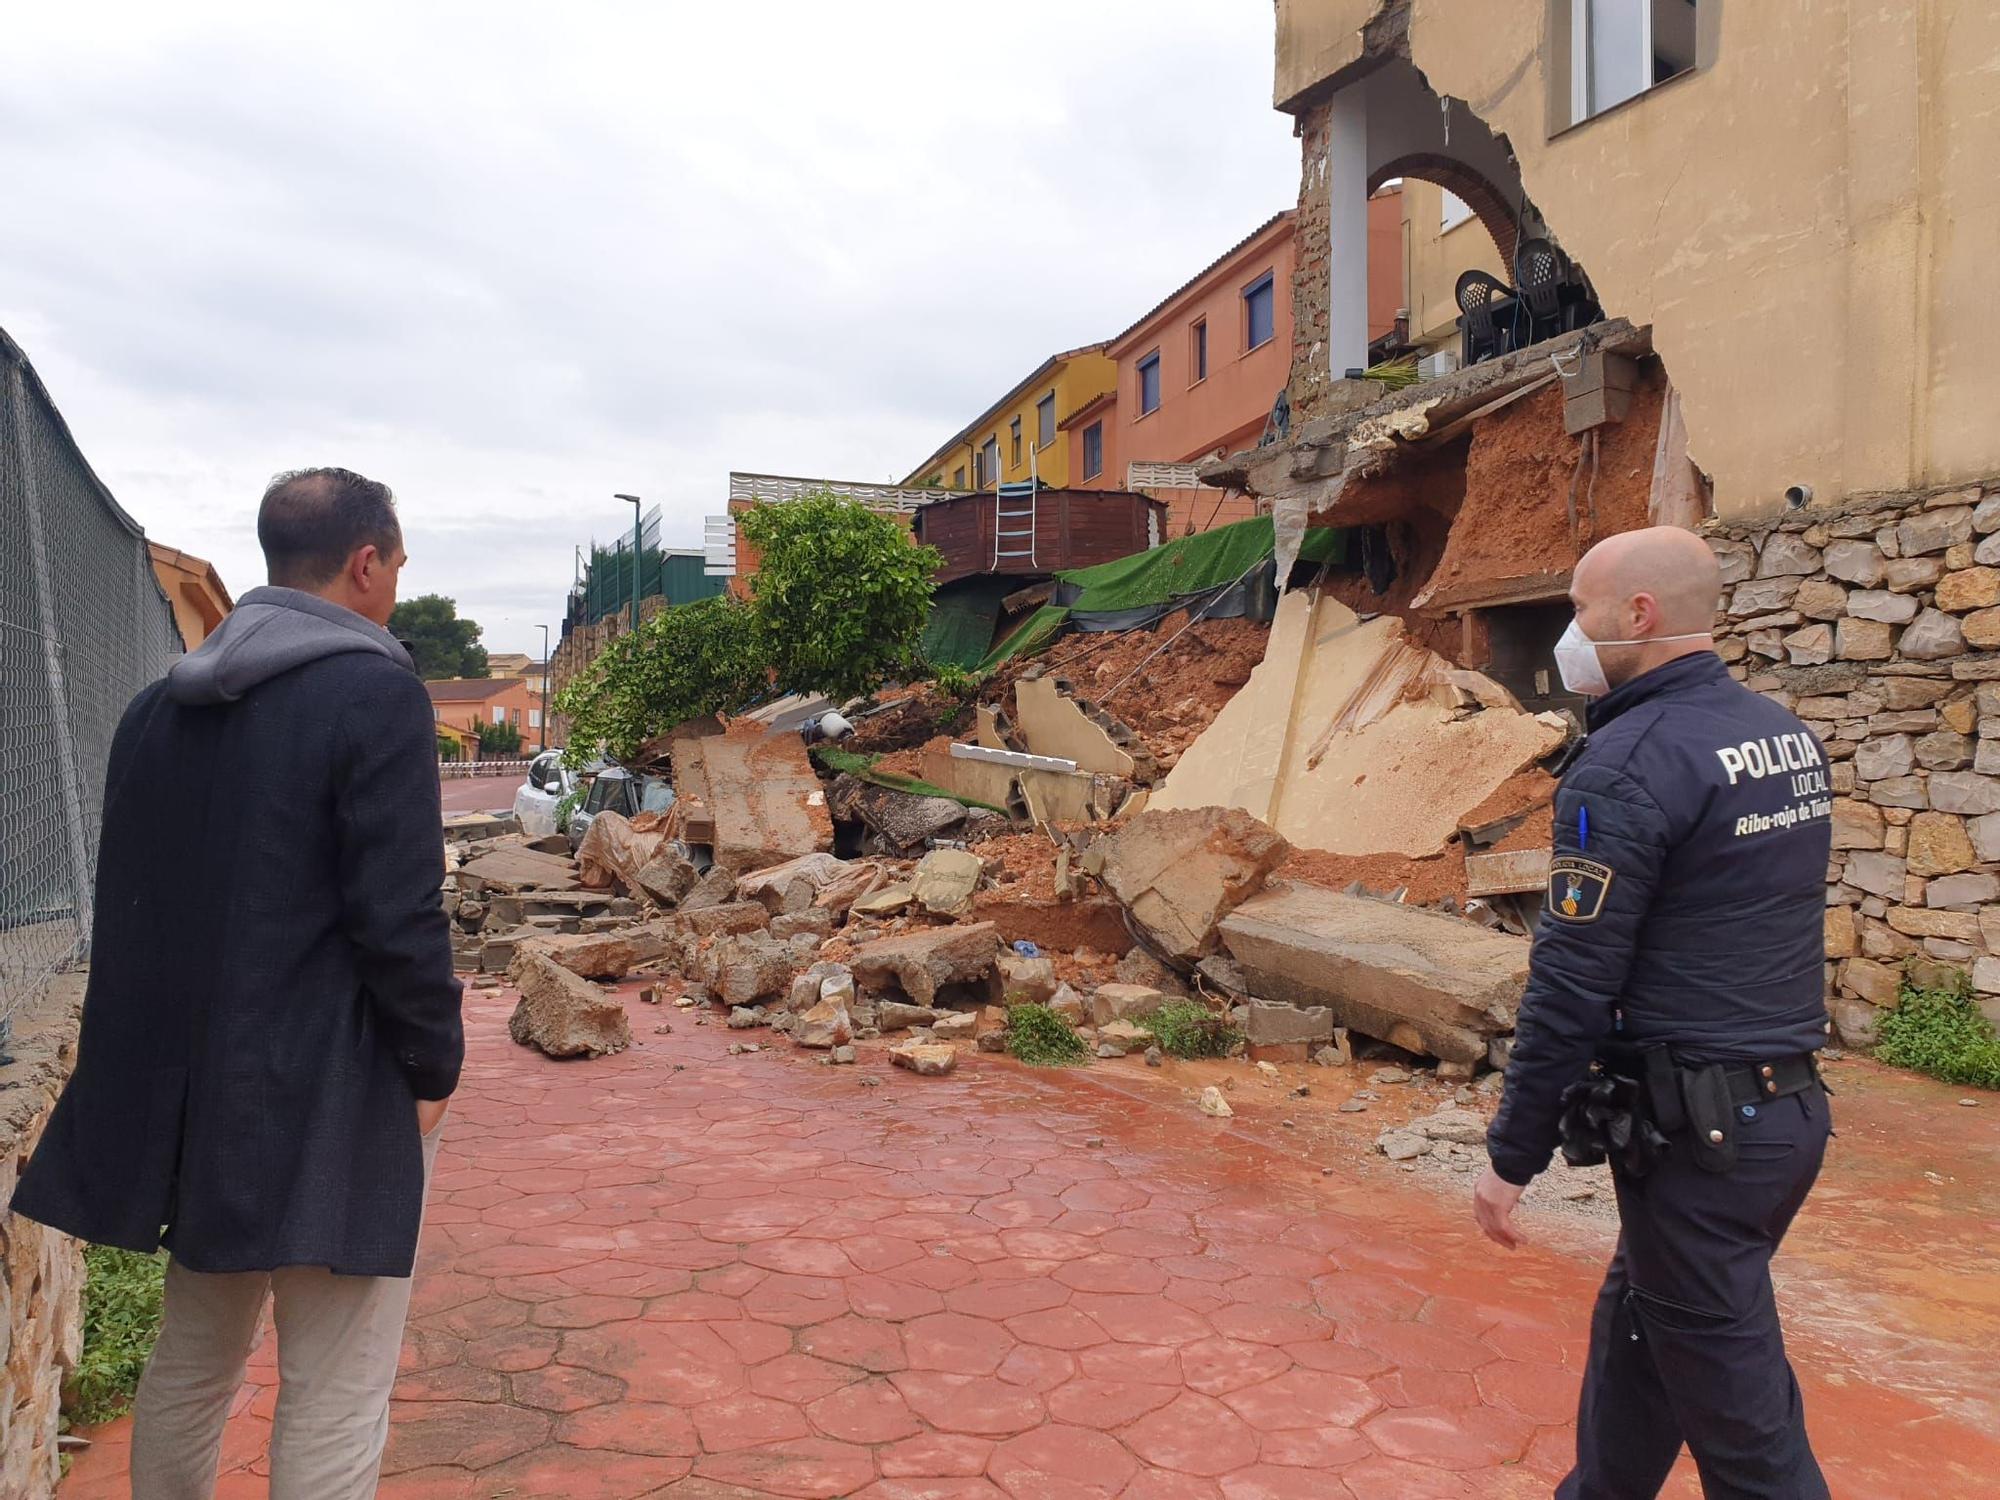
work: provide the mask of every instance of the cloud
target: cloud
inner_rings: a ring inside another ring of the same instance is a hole
[[[17,207],[0,238],[0,322],[26,347],[97,470],[154,537],[210,558],[238,592],[262,573],[250,528],[257,493],[275,470],[335,461],[387,479],[400,494],[413,553],[407,588],[453,594],[498,649],[531,649],[560,617],[575,547],[628,525],[615,489],[662,503],[668,544],[695,545],[734,468],[864,479],[897,478],[1051,351],[1110,335],[1296,194],[1297,148],[1269,102],[1272,25],[1268,7],[1199,0],[1029,0],[1005,10],[901,0],[724,7],[630,3],[247,6],[46,6],[12,19],[0,71],[0,175]]]

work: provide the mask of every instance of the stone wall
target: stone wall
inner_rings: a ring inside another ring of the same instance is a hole
[[[56,1096],[74,1066],[82,986],[80,976],[61,977],[40,1003],[17,1015],[6,1051],[14,1060],[0,1069],[0,1495],[10,1500],[45,1500],[54,1495],[59,1472],[57,1433],[61,1385],[79,1354],[84,1267],[81,1244],[5,1211],[22,1167],[40,1135]]]
[[[1758,528],[1712,528],[1711,543],[1724,566],[1726,623],[1718,642],[1734,676],[1797,712],[1827,745],[1835,799],[1826,927],[1830,1010],[1849,1044],[1870,1045],[1878,1008],[1893,1005],[1904,964],[1941,965],[1968,973],[1988,1014],[2000,1021],[2000,591],[2000,480],[1981,487],[1893,497],[1861,497],[1832,508],[1807,508]]]

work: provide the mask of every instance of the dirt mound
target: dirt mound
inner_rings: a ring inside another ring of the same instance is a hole
[[[1115,634],[1068,636],[1033,661],[1072,683],[1078,695],[1099,705],[1131,729],[1164,769],[1207,728],[1263,658],[1269,635],[1269,625],[1247,620],[1201,620],[1188,627],[1187,611],[1176,611],[1154,627]],[[1029,662],[1003,670],[1000,687],[1009,688]]]
[[[1273,879],[1296,881],[1341,891],[1357,882],[1369,893],[1387,895],[1403,887],[1406,905],[1431,906],[1450,898],[1462,903],[1465,898],[1465,873],[1463,852],[1456,844],[1437,855],[1419,858],[1395,854],[1344,855],[1298,848],[1274,873]]]
[[[949,735],[970,727],[972,720],[971,706],[938,690],[933,683],[921,683],[884,691],[877,695],[877,703],[888,705],[856,721],[855,732],[841,747],[862,753],[884,753],[917,749],[938,735]]]

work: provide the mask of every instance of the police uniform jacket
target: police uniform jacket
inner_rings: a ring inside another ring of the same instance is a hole
[[[1562,1094],[1606,1044],[1667,1044],[1680,1064],[1765,1060],[1812,1051],[1824,1043],[1824,903],[1831,828],[1830,772],[1820,743],[1792,713],[1732,680],[1718,657],[1706,651],[1673,660],[1618,687],[1590,705],[1588,741],[1563,778],[1556,802],[1552,869],[1500,1110],[1488,1135],[1489,1156],[1500,1177],[1523,1186],[1547,1166],[1558,1139]]]

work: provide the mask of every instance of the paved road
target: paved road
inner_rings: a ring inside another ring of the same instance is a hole
[[[1126,1064],[1048,1075],[975,1054],[951,1077],[929,1081],[887,1068],[871,1046],[858,1067],[828,1068],[789,1046],[738,1057],[725,1048],[748,1035],[637,1003],[627,985],[636,1046],[617,1058],[554,1064],[507,1041],[508,992],[469,995],[470,1063],[439,1162],[382,1492],[386,1500],[743,1500],[763,1496],[922,1500],[1428,1500],[1545,1497],[1565,1467],[1595,1263],[1533,1247],[1509,1258],[1473,1237],[1462,1209],[1395,1174],[1350,1163],[1323,1177],[1280,1123],[1289,1106],[1239,1090],[1237,1120],[1203,1119],[1180,1093],[1181,1073]],[[2000,1442],[1939,1403],[1877,1385],[1872,1365],[1813,1335],[1797,1342],[1815,1435],[1842,1500],[1995,1494]],[[226,1440],[221,1500],[261,1498],[275,1374],[270,1345],[259,1353]],[[79,1458],[62,1500],[123,1500],[128,1428],[120,1423]],[[1667,1493],[1696,1493],[1684,1472]]]
[[[504,776],[440,779],[443,809],[447,814],[478,811],[511,812],[516,791],[525,783],[527,777],[523,774],[516,776]]]

